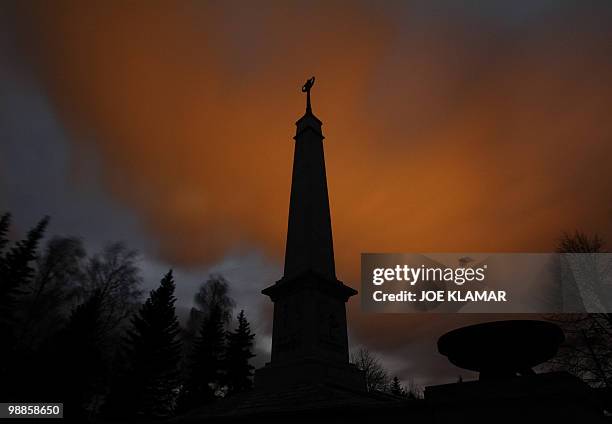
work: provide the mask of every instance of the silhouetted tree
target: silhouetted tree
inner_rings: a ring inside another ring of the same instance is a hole
[[[37,249],[40,241],[48,224],[49,218],[45,217],[32,229],[28,233],[26,238],[15,243],[2,258],[0,272],[0,329],[11,333],[14,328],[15,308],[15,303],[19,295],[23,294],[25,288],[32,278],[35,270],[33,264],[37,257]],[[1,221],[1,226],[0,230],[6,235],[10,216],[4,215]],[[2,235],[2,244],[6,245],[6,241]]]
[[[423,398],[423,390],[420,386],[415,383],[413,379],[410,379],[408,385],[403,385],[396,375],[391,382],[389,386],[388,391],[393,395],[405,397],[411,399],[419,399]]]
[[[357,367],[359,369],[364,372],[367,391],[384,391],[388,388],[390,381],[389,375],[382,365],[378,357],[377,357],[367,349],[363,347],[351,354],[351,360]]]
[[[107,367],[104,352],[104,335],[102,331],[101,315],[102,311],[102,298],[100,294],[94,292],[88,299],[74,309],[65,327],[44,346],[42,350],[41,361],[43,365],[42,374],[52,374],[47,378],[41,378],[38,384],[43,386],[43,399],[54,399],[65,404],[65,412],[66,418],[82,421],[86,420],[95,410],[93,403],[94,397],[104,391],[105,378]]]
[[[217,310],[224,325],[230,321],[232,314],[232,310],[235,304],[233,300],[229,295],[229,283],[221,274],[211,274],[209,277],[200,287],[194,298],[195,307],[191,309],[189,318],[185,332],[185,338],[189,341],[193,340],[196,336],[201,326],[202,321],[213,309]]]
[[[398,377],[394,375],[390,388],[390,392],[395,395],[399,396],[403,396],[404,395],[404,391]]]
[[[557,355],[549,364],[551,368],[566,370],[576,375],[595,387],[612,387],[612,314],[606,313],[576,313],[572,314],[558,314],[548,315],[547,318],[559,324],[565,332],[566,338]],[[559,241],[557,252],[567,254],[577,253],[582,254],[579,258],[574,258],[574,262],[579,260],[581,269],[586,268],[586,281],[580,281],[582,285],[589,284],[588,289],[594,291],[601,290],[600,267],[597,254],[603,252],[603,240],[597,235],[590,237],[577,231],[572,235],[565,233]]]
[[[411,399],[422,399],[424,396],[424,391],[423,387],[417,384],[411,377],[407,385],[402,386],[402,390],[405,396]]]
[[[0,244],[3,248],[0,252],[0,379],[0,397],[7,398],[12,394],[19,393],[24,369],[23,365],[27,365],[27,358],[31,358],[31,352],[20,352],[17,330],[20,326],[20,317],[18,313],[21,299],[33,277],[35,272],[34,263],[37,257],[38,245],[50,220],[46,217],[29,231],[25,239],[18,241],[4,253],[4,249],[8,244],[7,234],[10,222],[10,215],[6,214],[0,218]]]
[[[11,215],[10,213],[5,213],[0,216],[0,270],[2,269],[4,261],[3,260],[3,251],[8,243],[8,231],[10,227]]]
[[[105,246],[102,252],[91,257],[86,265],[84,282],[80,288],[81,294],[87,297],[89,293],[96,291],[100,292],[102,297],[103,317],[103,323],[105,331],[111,332],[117,329],[134,311],[138,305],[142,292],[140,287],[142,280],[138,263],[138,252],[127,248],[123,242],[116,242]]]
[[[14,289],[6,278],[8,271],[8,267],[6,255],[4,251],[9,242],[8,237],[8,232],[10,227],[11,217],[11,213],[5,213],[0,218],[0,337],[4,338],[8,336],[8,332],[10,329],[10,306],[14,301]],[[2,355],[1,351],[5,350],[0,348],[0,355]]]
[[[189,404],[189,396],[186,394],[194,389],[187,389],[187,385],[194,383],[192,375],[195,363],[197,362],[194,345],[200,334],[205,318],[207,318],[213,310],[218,314],[222,324],[223,329],[225,329],[231,318],[234,301],[229,295],[229,283],[221,274],[211,274],[206,281],[201,284],[197,292],[194,296],[194,307],[191,308],[188,320],[185,328],[183,329],[182,336],[184,348],[183,378],[188,384],[183,388],[181,404],[184,406]]]
[[[598,234],[591,237],[583,233],[576,231],[573,235],[568,233],[563,234],[556,249],[558,253],[597,253],[602,252],[603,246],[603,240]]]
[[[145,418],[162,418],[171,415],[174,409],[180,383],[179,367],[181,351],[179,336],[179,326],[175,310],[175,285],[171,270],[163,278],[158,289],[151,291],[150,296],[135,316],[124,340],[126,369],[113,386],[109,398],[107,410],[111,416],[137,416]]]
[[[31,280],[23,299],[21,308],[22,322],[19,336],[21,343],[34,348],[43,339],[50,334],[54,333],[64,322],[65,316],[75,295],[75,291],[84,276],[83,263],[86,253],[80,239],[73,237],[54,237],[47,242],[44,253],[38,258],[35,276]],[[95,293],[96,298],[100,298],[99,293]]]
[[[225,377],[225,383],[227,386],[228,394],[231,394],[251,389],[252,387],[253,366],[248,362],[255,356],[252,351],[254,335],[251,333],[250,326],[242,309],[237,318],[238,322],[237,328],[232,332],[227,332],[227,345],[225,361],[226,374]]]
[[[217,305],[213,305],[201,322],[200,331],[193,344],[188,367],[188,371],[180,402],[181,410],[187,410],[196,405],[214,400],[221,388],[221,383],[224,377],[223,372],[224,359],[223,355],[225,346],[224,313],[221,307]]]
[[[11,215],[5,214],[0,217],[0,398],[9,399],[32,398],[62,401],[66,404],[66,416],[81,420],[90,419],[107,390],[108,375],[112,374],[109,364],[119,337],[120,326],[139,302],[140,272],[137,263],[137,254],[120,243],[110,244],[99,254],[87,259],[81,240],[71,237],[55,237],[48,241],[43,252],[39,254],[39,245],[48,223],[47,216],[30,230],[25,239],[11,243],[8,237]]]

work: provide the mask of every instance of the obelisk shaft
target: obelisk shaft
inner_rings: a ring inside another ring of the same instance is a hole
[[[306,271],[312,271],[328,279],[336,280],[332,233],[323,145],[322,124],[314,115],[310,106],[309,97],[312,84],[307,83],[302,90],[308,94],[306,114],[297,121],[291,191],[285,259],[284,278],[290,278]]]

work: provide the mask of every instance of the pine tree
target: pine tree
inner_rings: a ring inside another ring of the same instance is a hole
[[[43,236],[48,223],[47,216],[28,232],[26,239],[16,242],[4,255],[0,256],[0,345],[0,380],[5,383],[0,385],[0,397],[4,397],[19,386],[20,375],[23,371],[22,367],[26,352],[19,352],[20,348],[15,330],[18,326],[18,302],[25,292],[34,274],[35,269],[31,266],[37,257],[38,245]],[[0,245],[4,248],[8,242],[7,235],[10,222],[10,215],[6,214],[0,218]]]
[[[9,317],[9,313],[10,309],[9,304],[12,304],[13,300],[13,295],[12,290],[5,276],[7,275],[7,258],[8,254],[4,254],[4,249],[8,243],[8,239],[7,236],[10,225],[11,216],[9,213],[5,213],[0,218],[0,336],[7,344],[11,341],[4,339],[8,336],[7,332],[10,326]],[[0,350],[0,354],[2,356],[3,350]]]
[[[200,404],[210,402],[214,400],[223,380],[223,356],[225,345],[225,336],[223,310],[217,306],[213,306],[207,315],[202,320],[199,333],[193,344],[189,367],[189,371],[181,398],[180,404],[181,410],[186,410]]]
[[[48,345],[43,348],[41,358],[44,364],[42,371],[50,374],[48,378],[41,379],[43,397],[47,399],[54,399],[65,403],[67,418],[75,420],[86,420],[88,413],[88,408],[93,396],[100,392],[103,384],[106,366],[104,356],[101,315],[102,307],[102,297],[99,292],[94,292],[87,300],[74,309],[65,327],[55,337],[51,338]]]
[[[8,243],[8,239],[7,237],[11,219],[11,213],[4,213],[0,218],[0,264],[4,263],[3,262],[2,252],[4,248]]]
[[[225,379],[228,389],[228,393],[231,394],[251,389],[252,385],[253,366],[248,362],[255,356],[252,352],[254,334],[251,334],[250,326],[246,318],[243,309],[238,316],[238,327],[232,332],[227,332],[227,345],[225,363],[226,372]]]
[[[202,324],[202,320],[208,315],[213,308],[219,308],[224,325],[228,324],[231,318],[234,301],[229,295],[229,283],[221,274],[211,274],[207,280],[201,284],[194,298],[194,306],[191,310],[184,333],[186,344],[190,346],[197,337]]]
[[[124,356],[126,368],[111,389],[106,410],[109,415],[129,417],[138,416],[142,418],[162,418],[171,415],[174,409],[180,383],[179,367],[181,351],[181,344],[178,337],[180,329],[175,311],[174,282],[171,269],[163,278],[158,289],[152,291],[149,297],[132,320],[131,327],[124,340]]]
[[[34,269],[29,265],[36,259],[38,245],[43,236],[49,221],[49,217],[45,217],[33,228],[28,233],[26,239],[18,241],[9,251],[4,259],[4,269],[0,281],[2,282],[3,292],[9,287],[15,286],[30,279],[34,273]],[[6,232],[8,225],[8,218],[3,218],[0,227],[0,232]],[[1,243],[6,244],[4,240]]]
[[[402,396],[404,395],[404,391],[400,382],[397,376],[395,376],[392,381],[390,388],[391,393],[398,396]]]
[[[12,309],[17,298],[22,292],[31,279],[34,273],[34,269],[31,265],[33,261],[37,258],[37,253],[38,245],[43,236],[49,221],[49,217],[46,217],[28,232],[26,239],[18,241],[6,254],[3,258],[0,270],[0,327],[10,324],[8,322],[13,318]],[[9,216],[4,215],[0,221],[0,241],[4,246],[6,243],[5,234],[8,230],[9,220]]]

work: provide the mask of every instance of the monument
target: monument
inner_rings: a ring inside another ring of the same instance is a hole
[[[363,373],[349,362],[346,311],[346,302],[358,292],[337,280],[335,269],[331,221],[324,159],[322,123],[313,113],[310,93],[315,81],[314,76],[303,85],[302,92],[306,93],[306,112],[297,122],[289,211],[284,270],[282,278],[262,291],[274,304],[271,360],[255,373],[254,390],[228,397],[178,417],[174,423],[251,423],[255,422],[278,423],[337,423],[380,419],[386,416],[425,416],[424,403],[377,391],[367,391]]]
[[[336,276],[335,269],[332,232],[323,145],[322,122],[312,113],[311,90],[315,81],[314,76],[304,84],[301,91],[306,93],[306,112],[296,123],[295,143],[284,270],[284,275],[279,281],[262,291],[274,302],[273,327],[271,361],[255,373],[255,385],[259,388],[273,387],[277,388],[306,383],[330,383],[358,390],[365,390],[365,381],[360,371],[349,362],[347,327],[345,304],[357,291],[343,284]]]
[[[255,372],[255,389],[228,397],[176,418],[173,423],[313,423],[393,422],[406,421],[427,423],[486,422],[512,423],[519,422],[604,422],[601,407],[594,399],[592,389],[568,373],[534,373],[532,367],[554,355],[564,335],[555,325],[538,321],[510,321],[481,324],[452,331],[440,338],[438,348],[455,365],[480,372],[480,380],[426,387],[424,399],[414,399],[377,391],[366,391],[364,375],[349,360],[345,303],[358,292],[336,278],[332,231],[324,157],[322,123],[312,112],[311,91],[315,81],[314,76],[301,88],[306,95],[306,112],[297,122],[283,278],[261,291],[274,302],[271,361]]]

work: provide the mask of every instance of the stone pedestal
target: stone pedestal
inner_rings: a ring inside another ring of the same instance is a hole
[[[331,280],[313,272],[306,272],[290,279],[284,279],[262,291],[274,302],[273,336],[271,362],[256,372],[255,379],[255,387],[282,387],[298,383],[319,384],[331,383],[356,390],[365,390],[365,380],[362,373],[349,362],[347,329],[345,303],[356,291],[337,280]]]

